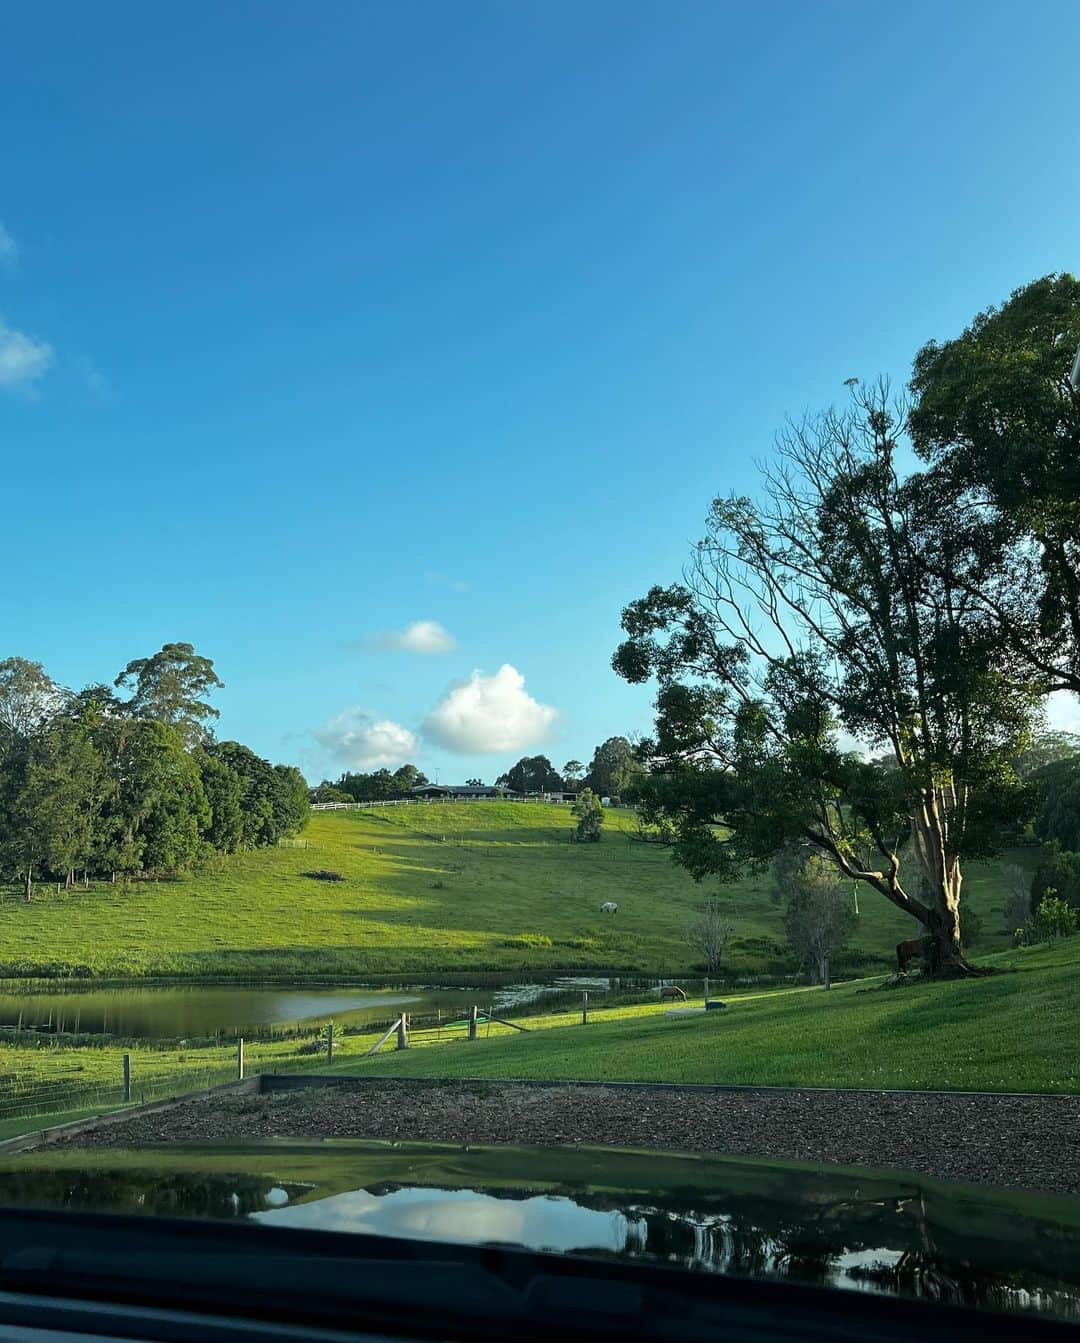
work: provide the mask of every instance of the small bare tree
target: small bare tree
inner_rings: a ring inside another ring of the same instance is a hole
[[[730,922],[722,901],[714,895],[706,899],[701,909],[692,919],[687,931],[687,941],[692,948],[703,956],[709,973],[714,974],[722,963],[727,944],[733,932],[733,926]]]
[[[1013,863],[1005,866],[1003,870],[1003,876],[1006,894],[1003,910],[1003,919],[1005,931],[1012,934],[1026,925],[1031,915],[1031,876],[1021,865]]]
[[[785,932],[789,946],[801,963],[808,968],[812,982],[820,982],[827,991],[831,986],[831,964],[835,955],[851,937],[856,923],[847,883],[838,880],[836,872],[816,855],[804,855],[802,863],[789,874],[784,917]]]

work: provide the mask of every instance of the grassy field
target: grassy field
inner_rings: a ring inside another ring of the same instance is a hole
[[[798,989],[729,997],[726,1011],[676,1016],[658,1004],[593,1013],[588,1026],[564,1015],[530,1022],[530,1034],[499,1032],[497,1038],[437,1044],[432,1036],[414,1036],[414,1045],[429,1045],[344,1065],[348,1071],[389,1076],[563,1079],[960,1090],[1080,1092],[1080,1058],[1075,1047],[1080,1021],[1080,936],[1052,947],[1017,950],[985,958],[1006,972],[980,980],[880,989],[880,980],[846,983],[830,991]]]
[[[667,850],[631,841],[635,820],[629,811],[608,811],[603,841],[596,846],[571,844],[573,818],[565,807],[488,803],[431,804],[315,814],[300,842],[217,860],[213,869],[170,881],[106,884],[65,892],[41,885],[28,906],[10,889],[0,906],[0,976],[78,973],[104,977],[181,976],[245,980],[361,978],[374,975],[451,976],[484,971],[513,973],[568,969],[674,974],[690,970],[695,958],[683,936],[694,907],[710,888],[698,886],[673,864]],[[729,956],[734,975],[784,972],[780,910],[769,901],[767,876],[722,889],[736,929]],[[911,922],[867,890],[847,968],[873,970],[890,964],[895,942],[911,934]],[[966,897],[983,922],[983,950],[1006,945],[1000,914],[1004,896],[994,865],[971,867]],[[337,871],[346,879],[331,884],[304,875],[319,868]],[[609,898],[619,903],[617,916],[602,916],[598,907]]]
[[[334,1071],[359,1076],[628,1081],[1080,1093],[1080,1060],[1074,1047],[1080,1022],[1080,936],[1052,947],[1017,950],[985,958],[1004,972],[980,980],[882,989],[882,977],[839,984],[832,990],[792,988],[728,995],[726,1011],[676,1016],[656,1001],[605,1008],[595,1001],[586,1027],[576,1012],[527,1017],[528,1033],[482,1024],[478,1041],[467,1042],[463,1028],[413,1032],[409,1051],[395,1052],[392,1041],[374,1058],[363,1057],[377,1039],[375,1034],[342,1035],[336,1040]],[[104,1046],[65,1047],[43,1038],[36,1049],[0,1044],[0,1138],[61,1120],[31,1122],[34,1115],[99,1111],[119,1104],[123,1052],[130,1052],[134,1101],[199,1089],[235,1078],[237,1053],[231,1044],[203,1048]],[[246,1071],[327,1071],[325,1055],[310,1053],[311,1042],[293,1038],[248,1043]]]

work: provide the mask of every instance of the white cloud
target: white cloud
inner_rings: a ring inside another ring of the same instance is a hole
[[[423,735],[433,743],[448,750],[464,754],[505,752],[519,749],[541,740],[546,736],[558,712],[554,708],[541,704],[525,692],[525,678],[511,664],[504,664],[492,677],[475,670],[467,681],[454,684],[431,711],[422,725]]]
[[[53,359],[53,350],[47,343],[36,340],[9,326],[0,317],[0,387],[30,387],[45,374]]]
[[[1,222],[0,225],[0,262],[14,264],[18,257],[18,248],[15,240]]]
[[[311,736],[336,762],[353,769],[367,770],[385,766],[400,766],[416,753],[417,739],[411,731],[392,720],[380,719],[356,706],[344,710],[319,728],[311,730]]]
[[[382,631],[363,641],[361,646],[381,650],[402,650],[427,655],[447,652],[455,649],[456,641],[450,632],[438,622],[433,620],[420,620],[412,623],[401,631]]]

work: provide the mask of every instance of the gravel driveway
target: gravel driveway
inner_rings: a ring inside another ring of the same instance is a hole
[[[66,1146],[129,1147],[167,1142],[228,1141],[274,1137],[374,1138],[425,1141],[554,1145],[580,1143],[770,1157],[903,1169],[945,1179],[1060,1193],[1080,1194],[1080,1097],[797,1090],[754,1090],[720,1093],[688,1089],[642,1090],[631,1087],[522,1086],[511,1083],[427,1083],[371,1080],[359,1083],[266,1094],[230,1094],[192,1100],[166,1111],[132,1118],[67,1140]]]

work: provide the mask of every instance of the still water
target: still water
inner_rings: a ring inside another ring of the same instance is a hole
[[[704,1273],[769,1278],[1080,1320],[1080,1200],[945,1185],[898,1175],[735,1159],[597,1149],[482,1148],[353,1142],[308,1144],[281,1142],[114,1151],[50,1151],[0,1163],[0,1203],[240,1220],[279,1226],[474,1245],[502,1244],[538,1251],[673,1264]]]
[[[28,993],[0,993],[0,1026],[80,1033],[107,1034],[136,1039],[181,1039],[242,1034],[258,1035],[331,1021],[346,1027],[388,1023],[404,1010],[418,1019],[441,1015],[444,1020],[466,1012],[473,1002],[497,1012],[535,1009],[538,1005],[580,1000],[582,987],[595,994],[608,990],[608,979],[567,979],[483,988],[469,987],[341,988],[151,987],[96,988]]]

